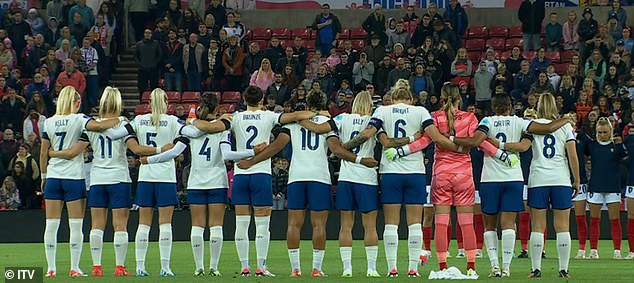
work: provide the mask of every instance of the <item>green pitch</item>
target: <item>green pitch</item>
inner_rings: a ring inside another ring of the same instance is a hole
[[[68,278],[69,262],[69,251],[67,243],[58,245],[57,263],[58,275],[56,279],[45,279],[45,282],[210,282],[325,282],[398,282],[426,280],[430,270],[438,268],[434,254],[427,265],[418,269],[424,279],[415,279],[407,278],[407,241],[399,242],[399,269],[402,277],[389,279],[385,278],[369,279],[365,277],[366,266],[365,253],[362,241],[355,241],[353,252],[353,278],[340,278],[342,268],[337,241],[328,241],[324,263],[324,271],[330,276],[326,278],[311,278],[312,255],[311,242],[302,241],[301,252],[303,278],[289,278],[290,268],[285,241],[272,241],[269,252],[268,262],[269,270],[278,276],[274,278],[243,278],[238,276],[240,268],[234,243],[229,241],[224,243],[219,269],[225,275],[221,278],[209,277],[193,277],[194,265],[190,242],[175,242],[172,251],[172,271],[178,275],[174,278],[157,277],[160,267],[158,243],[152,242],[147,254],[147,270],[153,276],[145,278],[114,278],[114,251],[111,243],[105,243],[102,261],[104,266],[104,277],[100,278],[89,277],[74,279]],[[600,260],[581,260],[571,259],[570,264],[571,281],[603,283],[612,282],[634,282],[634,260],[612,260],[612,241],[600,241]],[[557,277],[558,266],[555,241],[547,241],[547,258],[542,261],[543,278],[530,280],[526,277],[530,270],[530,259],[520,259],[514,258],[511,267],[511,279],[487,278],[490,265],[486,256],[476,262],[477,270],[480,275],[480,281],[527,282],[537,280],[543,282],[560,282],[564,280]],[[0,244],[0,270],[4,271],[5,266],[40,266],[46,268],[43,244]],[[84,243],[81,266],[84,272],[90,274],[92,267],[89,244]],[[134,250],[134,243],[131,241],[126,262],[130,273],[135,273]],[[380,243],[377,269],[383,276],[387,271],[382,243]],[[449,265],[457,267],[464,271],[466,259],[449,258]],[[255,247],[252,241],[250,252],[252,267],[256,262]],[[207,241],[205,251],[205,266],[208,266],[209,254]],[[457,250],[455,239],[450,250],[454,256]],[[577,242],[573,241],[572,256],[576,255]],[[627,255],[627,244],[624,240],[623,255]],[[518,240],[516,247],[520,248]]]

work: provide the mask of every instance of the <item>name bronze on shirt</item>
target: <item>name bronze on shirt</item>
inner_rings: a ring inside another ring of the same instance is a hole
[[[261,114],[243,114],[243,120],[261,120]]]

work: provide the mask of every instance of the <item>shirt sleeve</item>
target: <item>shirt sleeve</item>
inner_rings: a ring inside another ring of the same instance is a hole
[[[335,134],[340,134],[340,130],[343,124],[344,114],[340,114],[333,119],[333,120],[337,128],[337,133]]]
[[[424,130],[428,127],[434,125],[434,122],[429,112],[426,108],[422,107],[421,106],[422,110],[421,129]]]
[[[171,124],[172,128],[172,132],[174,133],[174,137],[177,137],[181,135],[181,130],[184,126],[185,128],[185,121],[184,121],[180,119],[175,116],[171,116],[171,117],[173,120]]]
[[[378,107],[374,112],[368,125],[369,126],[375,127],[377,130],[381,130],[384,120],[384,118],[382,114],[383,111],[380,111],[384,108],[382,107]]]
[[[468,126],[468,133],[469,137],[475,136],[474,135],[478,128],[478,124],[479,126],[477,119],[474,114],[470,113],[468,117],[469,121]]]
[[[282,124],[281,123],[281,118],[283,114],[284,113],[277,113],[269,111],[266,111],[268,118],[269,116],[272,122],[273,120],[274,125]]]
[[[528,129],[533,121],[522,118],[515,116],[516,125],[520,128],[522,132],[528,132]]]
[[[47,132],[46,127],[47,123],[44,123],[44,125],[41,131],[41,138],[45,140],[50,140],[48,135]]]
[[[83,114],[77,114],[79,118],[82,122],[83,128],[84,131],[86,129],[87,125],[93,118],[87,115]]]
[[[480,122],[477,129],[478,130],[482,132],[488,136],[490,128],[490,122],[488,117],[484,117]]]
[[[574,130],[570,124],[566,124],[564,128],[565,128],[566,140],[566,142],[573,141],[577,142],[576,141],[576,138],[574,132]]]

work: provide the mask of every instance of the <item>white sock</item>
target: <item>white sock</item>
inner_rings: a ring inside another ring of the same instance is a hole
[[[193,254],[196,267],[196,270],[202,270],[204,267],[204,241],[203,236],[205,228],[198,226],[191,226],[190,238]]]
[[[242,269],[249,268],[249,263],[248,265],[249,257],[249,242],[248,231],[251,217],[248,215],[240,216],[236,216],[235,243],[239,259],[242,265]]]
[[[352,271],[352,262],[351,264],[352,256],[352,247],[340,247],[340,254],[343,265],[343,270],[346,271]]]
[[[102,265],[101,261],[103,244],[103,237],[104,231],[102,230],[96,229],[92,229],[90,232],[90,245],[91,253],[93,264],[93,266],[100,266]]]
[[[562,232],[557,234],[557,243],[559,262],[559,270],[563,270],[568,271],[571,247],[571,237],[569,232]],[[541,259],[541,254],[540,257]]]
[[[171,271],[170,267],[170,263],[172,244],[172,237],[173,239],[172,230],[172,225],[169,223],[159,225],[159,249],[161,261],[161,266],[162,270],[167,271]]]
[[[69,243],[71,255],[71,270],[80,271],[79,266],[83,243],[83,234],[82,230],[83,224],[83,219],[79,218],[70,218],[69,221],[70,234]]]
[[[127,253],[128,245],[128,232],[126,231],[116,231],[114,234],[113,243],[115,251],[116,265],[119,266],[125,266],[125,261]]]
[[[44,234],[45,253],[48,265],[48,270],[56,271],[56,260],[57,238],[57,234],[60,223],[60,219],[46,219],[46,226]]]
[[[498,149],[497,150],[495,154],[495,157],[498,159],[500,159],[503,155],[505,152],[504,150]]]
[[[396,268],[397,264],[398,240],[398,225],[386,224],[384,228],[383,238],[384,240],[384,245],[388,267],[388,272]]]
[[[288,249],[288,253],[292,271],[296,270],[300,270],[301,272],[300,257],[300,249],[298,248],[296,249]]]
[[[506,229],[502,231],[502,250],[503,254],[502,256],[503,268],[508,269],[510,268],[511,261],[514,256],[514,250],[516,239],[516,233],[514,229]]]
[[[544,237],[543,233],[539,232],[531,232],[530,239],[530,256],[531,260],[532,270],[536,270],[537,269],[541,270],[541,256],[543,249],[544,241],[543,237]]]
[[[378,254],[378,246],[367,246],[369,247],[365,247],[367,262],[367,269],[371,271],[376,271],[376,265]]]
[[[319,250],[313,249],[313,269],[317,269],[318,271],[322,271],[322,267],[323,259],[325,254],[325,250]]]
[[[139,224],[137,230],[135,237],[135,248],[136,270],[139,271],[145,271],[145,261],[149,243],[149,235],[151,227],[143,224]]]
[[[257,257],[257,267],[263,270],[266,270],[266,262],[270,241],[270,233],[269,229],[270,221],[270,216],[259,217],[255,216],[256,233],[256,237],[255,242]]]
[[[498,235],[496,231],[486,231],[483,236],[485,244],[490,261],[491,266],[499,266],[498,251]]]
[[[418,269],[419,260],[420,256],[420,252],[422,248],[422,237],[423,239],[422,230],[422,224],[413,224],[408,226],[408,242],[409,264],[409,270],[413,270],[417,271]]]
[[[210,251],[210,268],[218,271],[218,267],[219,259],[221,254],[223,242],[223,226],[214,226],[210,228],[210,241],[209,245]]]

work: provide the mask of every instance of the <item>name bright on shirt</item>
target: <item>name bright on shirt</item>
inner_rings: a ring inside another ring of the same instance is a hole
[[[244,114],[243,116],[243,120],[261,120],[261,114]]]
[[[409,110],[408,108],[392,108],[392,113],[399,114],[408,114]]]

